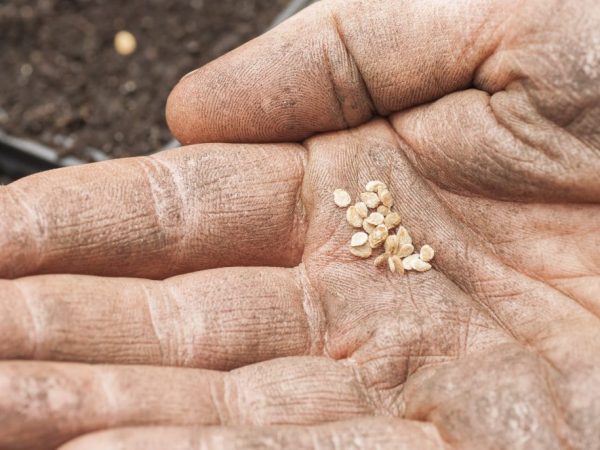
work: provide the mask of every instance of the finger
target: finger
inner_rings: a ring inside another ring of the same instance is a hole
[[[0,415],[3,419],[3,425],[0,429],[0,447],[13,449],[52,448],[84,434],[109,428],[134,426],[267,425],[278,424],[309,425],[348,419],[374,414],[373,400],[366,397],[362,388],[351,370],[337,362],[323,358],[301,357],[274,360],[243,368],[230,373],[223,373],[197,369],[163,368],[144,366],[91,366],[79,364],[32,362],[0,362],[0,393]]]
[[[363,418],[309,427],[276,426],[266,427],[212,427],[198,428],[182,427],[126,428],[93,433],[77,439],[61,447],[60,450],[99,450],[123,448],[130,450],[161,450],[167,448],[171,450],[250,449],[264,448],[268,443],[270,448],[287,449],[382,449],[407,450],[412,449],[429,450],[446,448],[435,427],[429,423],[388,418]]]
[[[299,191],[303,176],[304,152],[300,146],[287,145],[277,146],[221,145],[215,144],[174,150],[154,156],[113,161],[54,171],[26,178],[0,189],[0,277],[7,278],[43,273],[74,273],[161,278],[212,267],[254,265],[293,266],[300,262],[303,247],[304,225]]]
[[[39,276],[10,281],[0,281],[0,359],[28,359],[98,363],[182,366],[226,370],[277,357],[321,353],[320,339],[322,324],[310,290],[305,288],[303,270],[276,268],[229,268],[204,271],[163,281],[66,275]]]
[[[515,27],[519,20],[517,4],[523,2],[486,0],[447,2],[427,0],[411,1],[334,1],[319,2],[261,37],[183,78],[170,95],[167,107],[167,120],[175,136],[183,143],[221,141],[297,141],[319,132],[343,129],[364,123],[375,114],[384,115],[439,98],[446,94],[470,85],[478,68],[497,46],[505,29]]]

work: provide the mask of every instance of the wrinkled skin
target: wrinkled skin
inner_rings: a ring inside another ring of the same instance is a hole
[[[320,2],[269,33],[182,79],[169,98],[167,117],[174,134],[185,144],[198,144],[151,157],[109,162],[32,176],[0,189],[0,383],[0,449],[106,449],[274,448],[513,449],[600,449],[600,6],[597,1],[497,0]],[[356,194],[369,178],[388,182],[404,222],[418,246],[428,242],[437,250],[433,271],[397,277],[347,253],[351,231],[330,193],[340,186]]]

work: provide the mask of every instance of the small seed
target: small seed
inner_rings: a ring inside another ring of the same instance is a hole
[[[388,230],[382,223],[374,229],[369,236],[369,243],[372,248],[376,248],[380,246],[384,243],[388,236]]]
[[[414,250],[414,246],[411,244],[399,244],[398,248],[395,254],[401,258],[402,258],[406,257],[412,254]]]
[[[368,215],[368,209],[365,203],[363,202],[358,202],[353,206],[357,209],[356,210],[362,219],[366,218]]]
[[[388,266],[391,272],[393,273],[396,271],[396,267],[395,262],[393,259],[394,258],[388,258],[387,263],[388,261]]]
[[[367,183],[365,187],[366,191],[371,192],[377,192],[380,187],[386,188],[386,184],[381,181],[377,180],[372,180]]]
[[[346,218],[349,224],[354,227],[357,228],[361,228],[362,226],[363,220],[357,210],[355,206],[350,206],[347,210],[346,214]]]
[[[367,243],[368,242],[368,238],[369,236],[364,232],[357,232],[352,236],[350,245],[353,247],[359,247]]]
[[[406,270],[413,270],[413,265],[415,260],[419,260],[419,255],[417,254],[413,254],[403,259],[402,262],[403,268]]]
[[[372,253],[372,249],[369,245],[368,243],[358,247],[350,247],[350,252],[354,255],[363,258],[368,258],[370,257]]]
[[[398,229],[397,233],[399,241],[399,244],[412,244],[412,239],[408,233],[408,232],[405,227],[401,226]]]
[[[351,198],[349,194],[344,190],[340,189],[336,189],[333,194],[334,196],[334,201],[336,205],[340,207],[345,207],[351,204]]]
[[[391,212],[385,217],[385,221],[384,222],[386,226],[389,229],[393,228],[397,226],[401,223],[401,216],[396,212]]]
[[[402,261],[398,256],[391,256],[390,259],[394,263],[395,271],[400,274],[402,274],[404,273],[404,269]]]
[[[384,216],[379,213],[375,212],[370,214],[370,216],[366,219],[368,223],[372,224],[376,226],[382,224],[384,221]]]
[[[368,222],[367,219],[364,219],[362,223],[362,226],[365,231],[369,234],[371,234],[375,228],[376,226]]]
[[[377,267],[381,267],[388,259],[391,256],[388,252],[384,253],[375,258],[374,263],[375,266]]]
[[[433,259],[435,253],[432,247],[426,244],[426,245],[422,246],[420,252],[420,257],[422,261],[427,262]]]
[[[392,206],[394,202],[391,193],[386,189],[382,189],[378,191],[379,200],[380,198],[381,202],[382,203],[389,208],[390,207]]]
[[[423,261],[419,257],[412,262],[412,268],[417,271],[420,272],[424,272],[430,270],[432,266],[427,262]]]
[[[368,208],[376,208],[380,204],[380,200],[377,194],[372,192],[364,192],[360,194],[360,196],[361,200],[365,203]]]
[[[113,45],[118,54],[126,56],[132,54],[136,50],[137,46],[137,41],[135,37],[132,33],[128,31],[123,30],[115,33]]]
[[[397,250],[398,244],[398,240],[396,235],[389,235],[385,242],[385,243],[384,247],[386,252],[391,253],[389,254],[393,253]]]
[[[387,216],[388,215],[390,211],[389,208],[384,205],[380,205],[377,209],[377,212],[383,215],[383,216]]]

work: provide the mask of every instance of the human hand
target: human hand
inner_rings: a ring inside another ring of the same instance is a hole
[[[200,144],[150,157],[109,162],[32,176],[0,190],[0,276],[13,279],[0,282],[0,359],[0,448],[50,448],[80,436],[64,449],[112,448],[314,448],[600,448],[600,130],[600,9],[594,1],[421,1],[323,1],[273,31],[183,79],[171,96],[167,115],[172,128],[182,143],[239,142],[230,144]],[[349,254],[347,244],[352,232],[330,195],[339,186],[354,193],[370,178],[388,183],[404,222],[418,245],[429,243],[437,250],[433,271],[395,276]],[[304,144],[265,144],[298,141]]]

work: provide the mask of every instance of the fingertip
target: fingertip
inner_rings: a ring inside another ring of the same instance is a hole
[[[190,104],[191,99],[188,94],[191,87],[189,81],[186,83],[186,79],[192,77],[199,69],[185,75],[174,87],[168,97],[166,105],[166,118],[167,124],[173,135],[182,145],[187,145],[193,142],[193,129],[199,129],[198,121],[194,122],[196,126],[192,127],[194,115],[190,113],[194,106]]]

